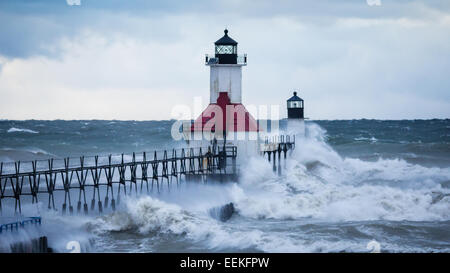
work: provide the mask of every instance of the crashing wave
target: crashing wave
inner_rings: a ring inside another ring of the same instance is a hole
[[[247,165],[240,185],[236,188],[234,204],[241,215],[258,219],[299,219],[305,217],[323,220],[340,221],[387,220],[436,221],[445,221],[450,219],[450,198],[442,198],[441,202],[436,202],[432,192],[441,192],[444,197],[450,194],[450,190],[441,185],[450,179],[450,168],[428,168],[423,166],[411,164],[401,159],[384,159],[380,158],[376,161],[365,161],[354,158],[343,158],[332,149],[325,141],[325,131],[313,123],[306,127],[310,137],[297,140],[297,148],[292,158],[287,162],[284,175],[279,177],[272,173],[268,162],[258,158],[252,158]]]

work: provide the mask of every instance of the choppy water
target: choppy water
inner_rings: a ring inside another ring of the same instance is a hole
[[[101,216],[62,216],[57,213],[42,211],[44,221],[43,228],[49,235],[49,242],[56,250],[63,251],[68,240],[81,241],[83,251],[104,252],[118,251],[123,252],[149,251],[170,252],[210,251],[321,252],[367,252],[367,243],[374,239],[381,244],[381,251],[396,252],[450,252],[450,120],[425,120],[397,121],[354,120],[350,121],[316,121],[307,123],[307,138],[298,141],[295,153],[286,163],[286,168],[281,177],[273,173],[270,164],[261,158],[250,158],[243,167],[242,183],[221,185],[189,185],[178,191],[156,195],[131,198],[125,202],[118,212]],[[0,161],[27,160],[85,154],[103,154],[160,149],[184,145],[172,141],[170,137],[171,121],[0,121]],[[233,201],[238,213],[225,223],[212,218],[208,212],[210,208]]]

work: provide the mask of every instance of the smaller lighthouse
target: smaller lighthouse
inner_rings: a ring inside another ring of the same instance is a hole
[[[287,105],[288,123],[287,127],[289,132],[296,135],[300,136],[304,136],[305,135],[304,112],[304,100],[297,96],[297,92],[294,91],[292,97],[287,100]]]
[[[292,97],[287,100],[288,119],[304,119],[304,100],[297,96],[297,92],[294,91]]]

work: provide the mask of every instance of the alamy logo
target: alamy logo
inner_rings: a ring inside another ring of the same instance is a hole
[[[280,105],[248,105],[245,107],[240,104],[230,104],[223,106],[216,104],[209,104],[205,111],[201,112],[204,108],[204,104],[201,97],[195,97],[193,101],[193,105],[192,109],[189,105],[180,104],[173,107],[171,113],[171,119],[177,120],[172,124],[171,131],[172,138],[176,141],[183,140],[212,140],[214,139],[221,140],[223,136],[223,132],[228,132],[227,141],[238,140],[245,140],[247,136],[238,132],[248,132],[255,131],[257,127],[259,130],[258,134],[248,134],[248,140],[257,140],[258,137],[264,139],[270,123],[270,132],[273,134],[278,133],[280,116]],[[253,127],[251,127],[252,122],[249,117],[254,117]],[[255,120],[259,120],[258,124]]]
[[[75,6],[73,5],[80,6],[81,4],[81,0],[66,0],[67,4],[70,6]]]
[[[69,253],[81,253],[81,246],[79,242],[77,241],[69,241],[66,245],[66,249],[69,250]]]
[[[371,241],[367,244],[366,249],[370,251],[370,253],[380,253],[381,251],[381,247],[380,243],[376,242],[378,241],[373,240]]]
[[[366,0],[367,4],[370,6],[381,6],[381,0]]]

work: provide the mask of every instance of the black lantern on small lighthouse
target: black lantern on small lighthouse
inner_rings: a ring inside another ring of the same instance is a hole
[[[226,29],[225,28],[224,33],[225,35],[221,38],[215,42],[215,57],[218,58],[220,64],[237,64],[237,42],[228,36],[228,30]]]
[[[293,92],[293,96],[287,100],[288,119],[304,119],[304,100],[297,96],[297,92]]]

